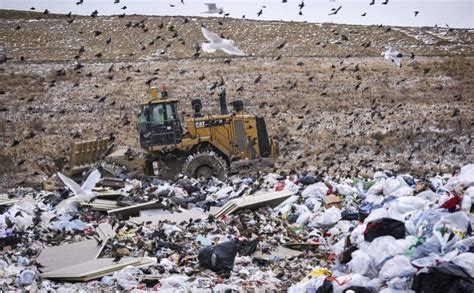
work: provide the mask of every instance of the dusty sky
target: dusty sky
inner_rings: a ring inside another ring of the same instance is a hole
[[[304,1],[303,15],[299,15],[298,5],[302,0],[287,0],[287,4],[279,0],[222,0],[218,1],[208,0],[184,0],[184,5],[178,0],[120,0],[120,4],[114,4],[114,0],[83,0],[83,4],[76,5],[77,0],[0,0],[0,8],[26,10],[35,7],[37,11],[42,11],[46,8],[53,13],[68,13],[89,15],[93,11],[97,9],[100,15],[123,14],[171,15],[204,16],[201,12],[206,10],[204,3],[215,2],[233,17],[240,18],[244,15],[249,19],[304,21],[319,23],[326,22],[353,24],[377,24],[407,26],[446,26],[462,28],[474,28],[474,0],[389,0],[388,5],[382,5],[383,0],[375,0],[375,5],[368,5],[372,0],[308,0]],[[342,6],[341,10],[335,15],[328,16],[332,9]],[[263,14],[257,18],[257,12],[263,8]],[[419,11],[418,17],[414,15],[414,11]],[[127,10],[122,10],[122,6],[127,6]],[[360,16],[366,12],[366,17]]]

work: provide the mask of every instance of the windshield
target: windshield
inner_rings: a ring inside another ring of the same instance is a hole
[[[140,116],[139,123],[145,123],[150,122],[156,124],[162,125],[168,121],[172,121],[177,119],[176,117],[175,108],[174,104],[155,104],[153,105],[149,105],[144,107]]]

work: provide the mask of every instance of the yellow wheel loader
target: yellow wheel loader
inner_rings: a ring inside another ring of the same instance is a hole
[[[250,173],[272,167],[279,153],[278,144],[274,139],[269,138],[264,118],[244,112],[243,101],[239,100],[232,102],[233,108],[232,114],[228,111],[224,89],[219,96],[220,104],[220,114],[210,115],[203,115],[201,99],[196,98],[191,101],[193,112],[192,116],[185,119],[184,124],[178,113],[178,100],[170,97],[166,88],[162,86],[159,91],[156,87],[151,87],[149,100],[142,104],[138,122],[138,129],[141,147],[144,151],[144,157],[131,159],[128,154],[131,150],[121,149],[108,156],[106,161],[116,163],[124,166],[130,171],[158,176],[164,179],[176,179],[180,173],[193,178],[208,178],[213,176],[223,180],[228,174],[243,173]],[[72,174],[76,170],[83,170],[88,164],[92,164],[104,156],[99,156],[101,149],[107,149],[103,140],[72,143],[69,166]]]

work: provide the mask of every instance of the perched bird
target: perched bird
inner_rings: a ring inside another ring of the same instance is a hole
[[[112,39],[111,38],[110,36],[106,41],[106,44],[110,44]]]
[[[278,48],[276,49],[281,49],[285,46],[287,42],[285,41],[276,47]]]
[[[254,81],[254,84],[256,84],[260,82],[262,78],[262,76],[260,73]]]
[[[340,5],[337,9],[335,8],[330,9],[334,12],[332,12],[327,15],[334,15],[338,13],[338,11],[343,7],[341,6]]]
[[[96,10],[92,12],[90,16],[93,18],[97,17],[98,13],[98,11]]]
[[[388,48],[386,51],[382,53],[382,57],[383,55],[385,59],[390,60],[395,63],[398,67],[400,67],[402,66],[401,61],[402,56],[403,58],[403,54],[397,51],[391,47],[388,47]]]
[[[35,7],[31,7],[30,10],[35,10]]]
[[[211,32],[204,27],[202,27],[202,32],[204,36],[209,42],[203,43],[201,47],[203,51],[209,53],[213,53],[217,50],[221,50],[228,54],[233,55],[237,55],[242,56],[246,54],[234,46],[234,41],[227,39],[221,38],[218,34]]]
[[[207,5],[208,10],[201,13],[213,14],[217,14],[216,13],[220,14],[224,13],[224,11],[222,7],[219,7],[219,9],[215,3],[205,3],[206,7]]]
[[[47,9],[45,10],[44,10],[43,14],[49,14],[49,10]]]

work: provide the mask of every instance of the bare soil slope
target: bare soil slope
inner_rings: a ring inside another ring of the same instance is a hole
[[[445,171],[455,166],[474,161],[473,140],[474,108],[474,35],[472,31],[441,28],[410,28],[252,21],[231,19],[132,16],[95,18],[6,11],[0,11],[0,53],[5,53],[10,59],[0,65],[0,145],[1,149],[0,186],[4,188],[21,184],[36,184],[63,164],[68,154],[69,143],[76,139],[89,139],[114,135],[117,144],[138,147],[136,120],[138,106],[148,95],[149,85],[167,84],[172,95],[180,99],[183,112],[190,114],[190,99],[201,96],[206,112],[218,112],[217,94],[221,88],[214,85],[224,78],[229,100],[244,99],[246,111],[266,116],[269,132],[279,139],[282,152],[280,170],[314,170],[318,173],[339,176],[369,175],[376,167],[415,173]],[[196,55],[192,44],[205,41],[200,32],[200,23],[206,23],[210,29],[234,40],[237,47],[250,55],[245,57],[230,57],[222,53]],[[388,44],[405,54],[402,68],[398,68],[380,55]]]

